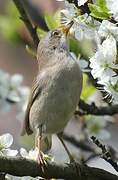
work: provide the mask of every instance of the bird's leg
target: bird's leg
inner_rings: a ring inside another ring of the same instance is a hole
[[[74,163],[75,167],[78,177],[82,178],[81,177],[81,169],[78,167],[76,162],[68,149],[64,142],[62,137],[63,133],[61,132],[62,133],[58,133],[57,135],[64,147],[64,148],[68,155],[70,160],[70,163]]]
[[[73,157],[67,147],[65,143],[64,142],[62,137],[63,133],[61,132],[62,133],[58,133],[57,135],[59,139],[63,145],[65,150],[67,153],[69,157],[70,163],[75,162],[74,158]]]
[[[37,143],[36,143],[39,151],[38,156],[38,163],[40,166],[42,170],[43,172],[44,170],[44,168],[46,164],[46,162],[43,157],[43,154],[41,150],[41,146],[42,134],[42,126],[40,126],[38,135],[37,139]]]
[[[38,130],[37,137],[36,135],[35,142],[35,147],[38,147],[39,152],[38,153],[38,160],[37,158],[38,164],[39,164],[42,171],[43,173],[44,171],[44,170],[47,164],[43,156],[43,152],[41,151],[42,149],[41,145],[42,139],[42,126],[40,126]],[[44,180],[51,180],[49,179],[45,179],[44,177]]]

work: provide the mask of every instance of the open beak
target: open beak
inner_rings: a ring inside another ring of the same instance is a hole
[[[74,23],[72,20],[71,22],[66,25],[67,26],[62,27],[63,34],[64,33],[65,33],[67,37],[68,34],[70,29]]]

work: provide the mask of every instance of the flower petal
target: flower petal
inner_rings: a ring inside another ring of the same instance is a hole
[[[13,136],[11,134],[7,133],[1,136],[0,137],[0,142],[1,146],[5,147],[3,148],[8,148],[12,145],[13,141]]]
[[[87,1],[88,0],[78,0],[78,6],[80,6],[84,5]]]
[[[11,85],[12,87],[16,87],[20,86],[23,80],[23,76],[19,74],[16,74],[12,76],[11,79]]]
[[[14,157],[15,156],[19,153],[18,152],[17,150],[5,149],[1,152],[3,152],[3,155],[8,156]]]
[[[28,153],[25,148],[21,148],[20,151],[20,155],[25,158],[27,158],[29,154]]]
[[[39,152],[38,148],[33,149],[35,150],[30,150],[29,153],[29,159],[35,160],[36,161],[38,157]]]

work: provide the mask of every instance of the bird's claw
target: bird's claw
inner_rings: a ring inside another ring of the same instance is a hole
[[[40,151],[38,155],[38,160],[37,158],[38,164],[39,164],[42,171],[43,173],[44,171],[44,170],[47,164],[46,160],[45,160],[43,152]]]

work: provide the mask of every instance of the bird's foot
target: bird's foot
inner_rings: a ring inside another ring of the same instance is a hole
[[[72,163],[76,163],[75,160],[71,154],[69,154],[70,165]]]
[[[79,165],[75,160],[72,155],[70,157],[69,155],[70,163],[71,165],[72,163],[76,171],[78,177],[81,179],[81,170]]]
[[[44,156],[43,152],[40,151],[38,155],[38,159],[37,160],[40,167],[42,171],[43,173],[45,168],[47,164],[47,163]]]
[[[47,155],[48,154],[44,154],[41,150],[38,155],[38,159],[37,160],[40,167],[43,173],[44,173],[45,169],[47,165],[47,161],[52,161],[53,163],[53,158],[52,157]],[[43,180],[52,180],[50,179],[44,179],[46,178],[42,179]]]

